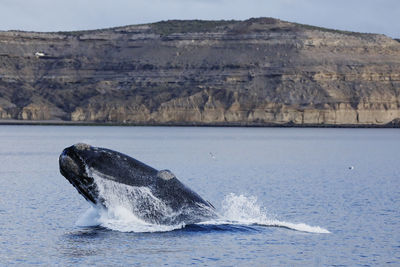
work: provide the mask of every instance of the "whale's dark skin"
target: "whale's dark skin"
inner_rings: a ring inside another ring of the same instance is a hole
[[[94,204],[107,207],[105,202],[100,194],[95,180],[92,176],[92,171],[104,179],[110,180],[120,184],[137,187],[143,187],[148,188],[155,197],[160,200],[174,212],[181,214],[173,218],[158,218],[165,215],[156,212],[143,212],[146,214],[142,219],[154,223],[172,224],[179,223],[195,223],[204,220],[215,218],[216,214],[212,205],[182,183],[168,170],[159,171],[133,158],[119,152],[104,148],[99,148],[84,144],[77,144],[64,149],[59,158],[60,172],[78,191],[88,201]],[[146,207],[140,207],[141,210],[146,211]]]

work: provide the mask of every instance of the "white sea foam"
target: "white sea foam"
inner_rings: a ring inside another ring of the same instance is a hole
[[[112,180],[103,178],[94,172],[90,172],[94,178],[100,195],[103,199],[107,208],[94,206],[88,209],[78,220],[76,224],[79,226],[94,226],[99,225],[114,230],[125,232],[163,232],[183,228],[185,224],[169,225],[164,225],[159,222],[143,219],[161,216],[162,217],[173,218],[180,215],[175,213],[159,199],[154,196],[148,188],[129,186],[114,182]],[[269,215],[265,209],[257,203],[256,197],[247,197],[243,195],[236,195],[231,193],[226,196],[222,203],[222,208],[217,219],[198,223],[204,225],[216,225],[221,224],[244,225],[258,225],[272,227],[281,227],[311,233],[331,233],[327,230],[317,226],[312,226],[302,223],[292,223],[278,220]]]
[[[182,228],[186,225],[164,225],[154,224],[148,223],[138,218],[132,211],[125,208],[121,206],[117,206],[106,209],[101,207],[91,206],[85,213],[81,215],[81,216],[76,223],[77,226],[83,227],[100,226],[113,230],[124,232],[165,232],[170,231]]]
[[[292,223],[278,220],[269,215],[266,210],[259,205],[256,197],[247,197],[243,195],[236,195],[231,193],[225,197],[222,203],[221,220],[219,220],[219,223],[229,222],[231,224],[258,225],[274,227],[282,227],[304,232],[315,233],[331,233],[325,229],[318,226],[312,226],[302,223]]]
[[[142,187],[130,186],[114,182],[110,177],[103,177],[105,174],[99,174],[87,168],[87,172],[95,181],[98,193],[107,208],[100,206],[92,206],[80,217],[76,223],[79,226],[102,226],[114,230],[125,232],[162,232],[182,228],[185,224],[169,225],[158,224],[157,222],[149,223],[150,218],[172,218],[180,215],[175,213],[162,201],[153,195],[148,187]],[[142,218],[148,218],[147,222]]]
[[[76,223],[77,226],[84,227],[97,226],[101,224],[100,221],[100,208],[94,206],[90,206],[90,208],[83,213],[79,218]]]

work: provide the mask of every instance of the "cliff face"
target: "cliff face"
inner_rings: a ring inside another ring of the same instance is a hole
[[[56,33],[0,32],[0,119],[87,121],[150,124],[191,124],[256,125],[283,124],[307,125],[379,125],[394,122],[397,126],[400,116],[400,42],[381,35],[342,32],[286,22],[268,18],[243,21],[173,21],[92,31]]]

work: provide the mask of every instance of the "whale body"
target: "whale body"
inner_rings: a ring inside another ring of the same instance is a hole
[[[59,159],[60,172],[77,190],[86,200],[95,205],[107,209],[115,205],[121,205],[133,212],[135,216],[149,223],[170,225],[177,224],[192,224],[217,217],[213,205],[201,197],[177,179],[175,175],[169,170],[157,170],[131,157],[116,151],[104,148],[95,147],[85,144],[79,143],[64,149]]]

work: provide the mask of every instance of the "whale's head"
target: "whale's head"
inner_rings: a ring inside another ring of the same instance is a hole
[[[122,184],[133,186],[147,186],[153,182],[152,178],[157,174],[157,170],[138,161],[124,154],[108,149],[91,146],[87,144],[79,143],[64,149],[59,158],[60,172],[78,191],[86,200],[95,204],[102,204],[103,200],[100,194],[98,185],[99,179],[106,180]]]
[[[71,183],[86,200],[94,204],[98,204],[98,191],[95,183],[93,178],[88,173],[88,167],[87,159],[91,157],[95,152],[93,147],[89,145],[81,143],[79,143],[72,146],[65,148],[61,154],[59,158],[59,165],[61,174]]]

